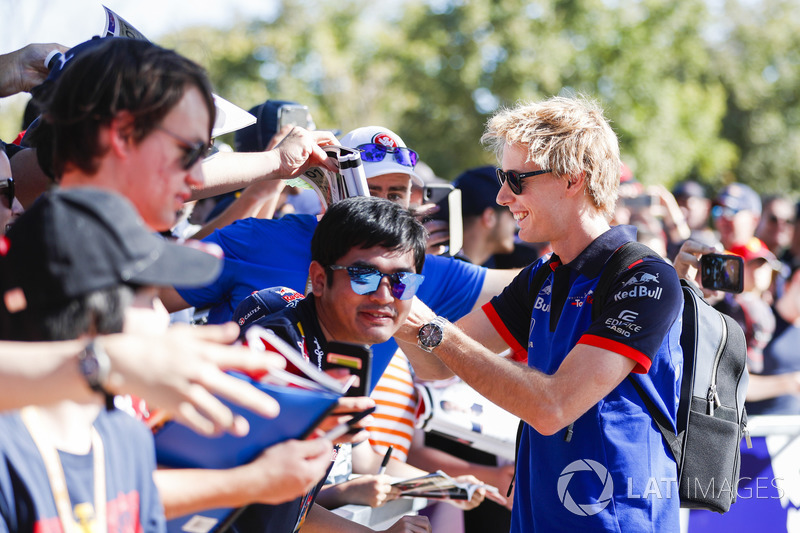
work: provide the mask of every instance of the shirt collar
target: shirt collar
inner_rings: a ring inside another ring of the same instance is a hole
[[[619,225],[612,227],[593,241],[572,261],[565,266],[576,271],[588,279],[592,279],[598,276],[601,272],[607,261],[618,248],[627,242],[636,240],[636,227],[628,225]]]

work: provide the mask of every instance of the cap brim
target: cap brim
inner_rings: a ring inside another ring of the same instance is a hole
[[[223,135],[246,127],[256,123],[257,119],[250,113],[232,103],[217,95],[213,94],[214,101],[216,109],[216,119],[213,127],[211,137],[215,138]]]
[[[130,278],[131,282],[145,285],[186,287],[187,288],[205,286],[216,280],[222,269],[223,260],[220,253],[215,255],[214,247],[199,241],[188,241],[182,244],[160,240],[162,245],[156,251],[157,257],[149,264]]]

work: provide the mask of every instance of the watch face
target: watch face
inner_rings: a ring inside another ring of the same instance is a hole
[[[421,345],[430,348],[436,347],[441,343],[443,336],[442,328],[436,324],[426,324],[420,328],[418,336]]]
[[[84,357],[80,362],[81,369],[84,376],[92,378],[97,379],[99,372],[99,365],[97,360],[93,357]]]

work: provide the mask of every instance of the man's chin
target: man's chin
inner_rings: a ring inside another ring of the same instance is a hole
[[[383,327],[379,328],[370,328],[363,332],[363,336],[361,342],[369,345],[380,344],[389,340],[398,328],[386,328]]]

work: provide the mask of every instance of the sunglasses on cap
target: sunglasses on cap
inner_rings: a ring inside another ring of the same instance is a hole
[[[552,169],[540,170],[523,173],[519,173],[515,171],[504,171],[497,167],[496,172],[497,178],[502,188],[503,183],[508,183],[509,187],[514,194],[518,195],[522,193],[522,180],[529,177],[532,177],[552,172]]]
[[[9,209],[11,209],[15,195],[15,186],[13,178],[9,177],[7,178],[0,179],[0,193],[5,200]]]
[[[201,142],[191,142],[161,126],[156,128],[176,140],[184,151],[184,155],[181,159],[181,168],[187,171],[193,167],[198,161],[211,153],[213,146],[211,142],[207,143]]]
[[[409,300],[413,298],[424,279],[424,275],[408,272],[384,273],[373,267],[365,266],[348,266],[332,265],[328,267],[332,270],[345,270],[350,278],[352,290],[357,294],[362,295],[370,294],[376,291],[385,276],[389,279],[392,296],[400,300]]]
[[[376,163],[384,160],[387,153],[393,154],[394,159],[398,164],[412,168],[418,163],[418,154],[414,151],[405,147],[388,147],[381,144],[373,143],[367,144],[361,144],[355,148],[361,152],[361,159],[365,162]]]

